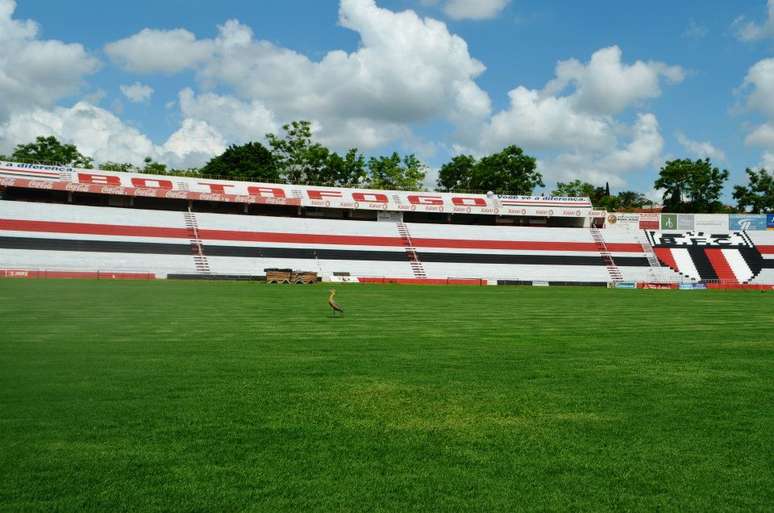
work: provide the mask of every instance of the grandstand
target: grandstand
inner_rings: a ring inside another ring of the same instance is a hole
[[[286,268],[317,272],[324,280],[371,282],[513,284],[562,284],[668,286],[707,284],[711,286],[774,286],[774,231],[766,230],[767,222],[742,222],[729,215],[610,214],[592,208],[589,198],[570,198],[366,190],[285,185],[76,169],[68,167],[0,162],[0,273],[7,276],[95,276],[117,278],[265,278],[265,269]]]

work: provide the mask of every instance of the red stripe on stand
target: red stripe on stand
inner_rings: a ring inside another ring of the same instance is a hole
[[[738,280],[736,276],[722,252],[722,249],[716,248],[708,248],[704,250],[709,260],[719,279],[723,282],[738,283]]]

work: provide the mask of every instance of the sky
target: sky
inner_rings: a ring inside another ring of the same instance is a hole
[[[296,119],[312,120],[317,139],[335,150],[357,147],[366,154],[414,153],[430,167],[429,187],[439,167],[457,154],[485,155],[515,143],[536,158],[547,187],[577,178],[601,185],[608,181],[613,191],[632,189],[657,197],[652,184],[666,159],[707,157],[732,175],[724,197],[729,198],[732,184],[745,182],[745,167],[774,167],[774,0],[699,0],[632,2],[605,0],[263,0],[161,0],[53,2],[49,0],[0,0],[0,154],[42,135],[55,135],[98,160],[139,163],[148,156],[174,167],[198,167],[229,145],[264,139],[266,132],[279,133],[283,124]]]

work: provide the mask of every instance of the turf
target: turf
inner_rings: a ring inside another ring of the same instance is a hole
[[[339,286],[337,298],[347,311],[343,318],[330,318],[324,286],[272,286],[250,283],[62,281],[0,280],[0,512],[384,511],[395,512],[640,511],[644,512],[773,511],[774,495],[774,293],[701,291],[639,291],[574,288]]]

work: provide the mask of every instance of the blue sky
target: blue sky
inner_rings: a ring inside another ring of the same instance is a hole
[[[74,142],[101,160],[139,160],[146,154],[175,166],[198,165],[227,144],[252,140],[294,118],[314,119],[320,139],[336,148],[358,146],[370,155],[390,151],[415,152],[434,169],[458,152],[483,154],[514,143],[538,157],[548,185],[576,177],[598,182],[610,181],[613,189],[634,189],[650,193],[659,166],[666,158],[708,156],[731,172],[731,182],[743,181],[744,167],[774,166],[774,65],[771,58],[774,24],[765,0],[652,2],[483,0],[287,0],[280,2],[179,0],[120,2],[81,0],[77,3],[36,0],[0,0],[0,43],[0,78],[11,76],[11,86],[0,85],[0,94],[10,100],[0,111],[0,152],[42,131]],[[566,62],[561,78],[556,64]]]

